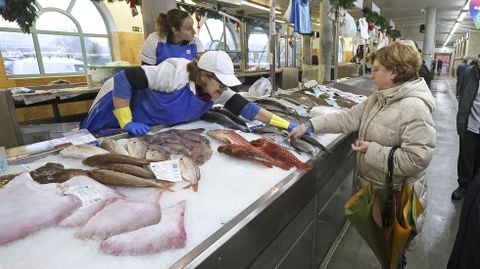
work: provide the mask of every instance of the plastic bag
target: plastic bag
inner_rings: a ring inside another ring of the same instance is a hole
[[[342,23],[340,23],[340,35],[344,36],[345,37],[352,37],[356,35],[356,24],[353,18],[349,13],[345,11],[344,19]]]
[[[249,94],[255,97],[269,96],[271,92],[272,88],[271,84],[269,80],[269,79],[262,77],[253,83],[248,90]]]

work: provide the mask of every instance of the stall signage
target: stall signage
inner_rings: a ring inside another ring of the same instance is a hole
[[[480,13],[480,0],[471,0],[469,5],[469,9],[472,20],[474,24],[477,29],[480,29],[480,17],[479,19]]]
[[[95,137],[86,129],[81,129],[79,130],[72,131],[70,132],[64,133],[65,138],[73,145],[77,145],[88,144],[95,146],[99,146],[99,143]]]
[[[155,175],[156,179],[169,181],[174,182],[180,182],[183,180],[181,176],[180,165],[178,158],[173,160],[170,160],[155,162],[150,163],[150,167],[152,171]]]

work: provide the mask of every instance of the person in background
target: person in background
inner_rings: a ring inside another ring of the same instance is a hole
[[[177,9],[171,9],[166,14],[162,13],[159,14],[156,20],[156,24],[158,31],[150,34],[145,41],[144,46],[140,55],[143,65],[156,65],[164,61],[169,58],[176,57],[192,60],[196,59],[197,53],[204,52],[204,48],[200,40],[195,37],[194,23],[192,18],[184,11]]]
[[[459,89],[459,94],[457,118],[457,132],[459,136],[459,150],[457,166],[458,182],[458,186],[453,192],[451,197],[454,201],[463,199],[469,186],[473,180],[475,173],[480,167],[480,103],[479,78],[479,74],[480,54],[479,54],[475,65],[468,66],[460,82]]]
[[[437,69],[436,68],[437,72],[437,75],[441,75],[440,74],[442,70],[443,65],[443,61],[440,59],[438,59],[436,67]]]
[[[454,245],[447,265],[447,269],[457,269],[480,268],[480,259],[479,255],[480,251],[480,235],[479,231],[480,223],[480,171],[477,171],[476,175],[468,190],[462,205],[459,222],[458,230],[456,236]]]
[[[430,89],[431,87],[431,81],[433,78],[433,77],[424,60],[422,60],[422,64],[419,71],[419,77],[425,78],[424,79]],[[401,43],[412,46],[413,48],[417,49],[421,56],[421,51],[418,47],[417,43],[414,41],[410,39],[402,39],[404,40],[399,40]]]
[[[431,67],[430,71],[431,69],[431,74],[433,78],[435,77],[436,65],[436,61],[434,60],[433,59],[431,63]]]
[[[459,97],[460,92],[459,91],[460,80],[461,80],[465,71],[468,66],[468,61],[466,58],[461,64],[457,66],[456,74],[457,78],[456,87],[456,97]]]
[[[81,123],[80,128],[84,128],[93,133],[99,133],[103,130],[120,128],[134,135],[143,135],[147,133],[152,125],[166,124],[171,125],[192,121],[199,118],[210,110],[214,103],[224,104],[224,107],[237,115],[241,115],[249,120],[257,120],[291,131],[298,123],[290,122],[260,107],[256,103],[251,103],[229,88],[230,87],[242,84],[235,75],[232,60],[224,51],[210,51],[203,54],[198,61],[192,61],[182,58],[170,58],[155,66],[142,66],[120,71],[112,78],[105,82],[95,100],[85,120]]]
[[[434,99],[424,79],[417,76],[422,63],[422,57],[414,47],[398,42],[394,42],[374,52],[369,57],[372,64],[372,78],[376,85],[376,92],[370,96],[364,101],[343,112],[315,117],[295,128],[289,133],[288,137],[298,137],[309,131],[317,133],[345,133],[358,132],[358,139],[352,146],[352,150],[356,152],[356,168],[355,187],[363,187],[372,182],[374,189],[385,186],[388,156],[392,146],[401,146],[395,153],[393,187],[399,191],[405,178],[415,189],[420,198],[421,203],[426,207],[426,187],[425,170],[428,166],[432,158],[436,142],[436,132],[432,115],[435,104]],[[405,254],[398,263],[398,268],[404,268],[406,263]],[[419,229],[423,222],[423,215],[418,219]]]

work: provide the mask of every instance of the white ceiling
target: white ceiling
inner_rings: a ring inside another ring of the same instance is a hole
[[[424,41],[424,34],[419,33],[420,24],[425,24],[425,16],[421,11],[430,7],[436,7],[436,30],[435,39],[436,47],[442,47],[446,39],[466,2],[466,0],[375,0],[374,3],[381,8],[380,14],[389,19],[393,19],[397,29],[401,31],[403,38],[409,38],[419,41]],[[468,11],[466,17],[457,29],[447,46],[453,46],[456,39],[465,34],[466,31],[476,31]],[[320,0],[311,0],[311,14],[313,20],[318,21]],[[276,6],[284,13],[290,0],[276,0]],[[362,16],[362,12],[357,9],[349,11],[353,17],[358,18]],[[250,0],[252,1],[269,7],[270,0]],[[263,12],[259,12],[251,15],[267,18],[267,13]],[[248,9],[242,8],[245,12],[252,11],[252,9]]]

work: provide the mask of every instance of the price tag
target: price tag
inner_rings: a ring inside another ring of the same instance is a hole
[[[330,106],[340,108],[340,107],[337,103],[335,99],[331,98],[327,98],[329,99],[325,99],[325,100]]]
[[[313,89],[314,93],[317,98],[321,95],[322,95],[322,92],[321,91],[318,87],[314,87]]]
[[[6,156],[5,147],[1,146],[3,147],[0,147],[0,174],[2,174],[6,172],[8,168],[7,160]]]
[[[159,179],[174,182],[179,182],[183,181],[182,177],[181,176],[179,160],[177,159],[175,160],[169,160],[157,162],[154,162],[150,163],[150,167],[157,179]]]
[[[69,195],[68,194],[76,196],[82,203],[82,204],[81,208],[90,206],[102,200],[103,197],[93,188],[89,185],[85,185],[83,186],[74,186],[68,187],[64,193],[65,194]]]
[[[295,106],[294,109],[299,116],[308,116],[308,114],[306,110],[303,106]]]
[[[252,120],[254,121],[250,121],[246,122],[246,125],[250,132],[251,132],[255,129],[259,127],[262,127],[266,125],[266,124],[258,120]]]
[[[99,146],[99,143],[95,137],[86,129],[81,129],[79,130],[72,131],[70,132],[64,133],[64,135],[71,144],[76,145],[88,144],[96,146]]]

